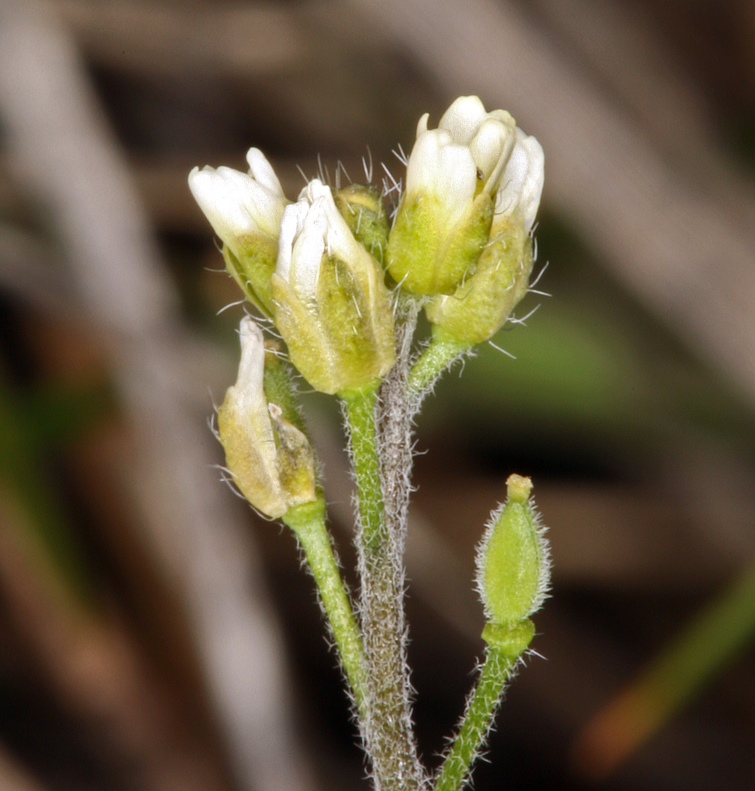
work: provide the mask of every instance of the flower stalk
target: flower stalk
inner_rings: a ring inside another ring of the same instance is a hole
[[[484,662],[481,668],[474,690],[469,699],[457,734],[446,756],[433,786],[433,791],[457,791],[463,786],[471,771],[474,760],[478,756],[490,730],[506,684],[513,672],[517,660],[509,656],[497,646],[488,646]]]
[[[366,679],[364,657],[361,635],[334,555],[330,536],[325,525],[325,501],[320,494],[315,502],[290,509],[282,520],[294,531],[301,546],[317,586],[319,596],[334,638],[360,720],[364,721],[367,715],[366,702]]]

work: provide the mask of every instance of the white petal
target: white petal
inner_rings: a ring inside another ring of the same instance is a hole
[[[417,139],[423,134],[428,131],[428,127],[429,113],[425,113],[420,119],[417,126],[416,133],[416,137]]]
[[[483,103],[477,96],[463,96],[455,100],[441,118],[438,128],[448,130],[456,143],[466,145],[470,142],[487,116]]]
[[[544,157],[542,148],[536,138],[524,134],[521,130],[517,128],[517,141],[507,165],[496,200],[496,216],[504,216],[513,213],[517,208],[521,210],[527,233],[531,229],[538,209],[544,181]]]
[[[246,157],[250,170],[250,175],[259,183],[279,198],[285,200],[285,196],[279,180],[269,162],[260,150],[256,148],[250,148],[247,153]]]
[[[292,287],[301,299],[307,302],[315,299],[322,260],[325,249],[325,238],[327,231],[327,219],[319,198],[312,206],[307,208],[301,229],[293,243],[291,267],[289,281]]]
[[[327,227],[325,243],[327,251],[333,254],[348,264],[354,260],[364,257],[365,252],[364,248],[354,237],[348,225],[336,206],[333,197],[332,191],[326,187],[325,191],[320,195],[318,202],[327,223]]]
[[[236,385],[246,400],[247,404],[266,402],[263,386],[264,376],[264,359],[265,355],[264,340],[261,329],[252,318],[247,316],[241,320],[239,331],[241,350],[241,358]]]
[[[458,220],[474,198],[477,180],[477,168],[469,148],[448,142],[449,134],[443,130],[431,130],[420,137],[415,144],[408,163],[406,193],[410,195],[417,194],[432,194],[444,208],[447,221],[453,223]]]
[[[327,196],[333,196],[329,186],[326,185],[318,179],[313,179],[300,192],[298,200],[301,201],[305,201],[311,205],[318,199]]]
[[[538,211],[544,184],[544,152],[539,142],[534,136],[529,136],[521,143],[527,150],[529,158],[529,167],[527,176],[522,189],[522,195],[520,201],[524,215],[525,225],[528,234],[533,225]]]
[[[196,168],[189,174],[189,186],[200,207],[207,217],[218,236],[235,251],[238,237],[247,234],[262,232],[272,236],[277,236],[284,205],[281,200],[247,174],[223,166],[216,170],[206,166],[201,171]]]
[[[206,167],[202,170],[194,169],[189,175],[189,186],[198,204],[207,217],[216,233],[225,242],[229,245],[238,234],[256,230],[256,223],[246,208],[244,190],[239,183],[221,170]],[[251,182],[250,178],[245,176]]]
[[[477,166],[481,171],[486,183],[485,187],[492,192],[500,178],[515,141],[515,130],[492,118],[487,118],[482,124],[469,146]]]
[[[514,119],[508,111],[498,109],[489,113],[489,117],[499,121],[513,130],[516,128],[516,123]]]
[[[299,202],[288,205],[285,209],[281,223],[278,245],[278,254],[275,273],[290,283],[293,249],[294,243],[296,238],[303,228],[305,218],[309,209],[308,203]]]

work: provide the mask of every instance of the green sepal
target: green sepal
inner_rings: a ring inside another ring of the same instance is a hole
[[[490,241],[479,258],[475,272],[466,278],[453,294],[437,296],[426,305],[425,310],[428,320],[463,342],[473,345],[487,341],[502,327],[516,306],[527,293],[529,280],[533,265],[533,252],[531,239],[525,232],[522,223],[508,223],[494,239]]]
[[[514,660],[523,654],[534,637],[535,631],[534,623],[529,618],[514,624],[504,624],[486,623],[481,636],[489,645],[494,646],[509,658]]]
[[[271,237],[261,234],[254,237],[244,237],[238,241],[243,254],[240,259],[224,243],[222,251],[227,270],[241,288],[246,298],[256,306],[262,314],[269,318],[273,317],[273,307],[271,283],[271,277],[275,269],[277,257],[277,241]]]
[[[334,191],[334,202],[355,238],[383,265],[388,241],[389,223],[381,195],[373,186],[354,183]]]
[[[446,221],[438,200],[431,195],[425,194],[402,200],[388,242],[387,267],[392,278],[408,292],[421,295],[451,294],[468,277],[474,272],[478,260],[488,240],[495,206],[490,196],[484,191],[476,197],[463,217],[450,230],[445,227]]]
[[[297,392],[291,374],[291,367],[280,355],[280,345],[277,341],[265,339],[265,362],[263,388],[268,402],[277,405],[282,411],[282,416],[304,434],[309,436],[297,397]]]

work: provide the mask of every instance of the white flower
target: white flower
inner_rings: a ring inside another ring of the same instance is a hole
[[[387,266],[392,277],[410,292],[427,295],[452,293],[474,267],[488,239],[493,215],[495,196],[516,141],[516,127],[513,118],[502,109],[487,113],[479,98],[471,96],[458,98],[441,118],[437,129],[429,130],[427,113],[421,118],[417,128],[417,138],[407,164],[406,187],[389,240]]]
[[[365,262],[372,268],[371,257],[355,238],[335,205],[331,189],[316,178],[303,189],[297,202],[287,207],[281,224],[276,275],[287,280],[300,298],[307,301],[315,299],[322,258],[325,252],[347,263]]]
[[[272,315],[272,299],[270,291],[270,279],[276,262],[279,228],[287,201],[277,177],[263,154],[257,148],[251,148],[247,154],[249,173],[243,173],[228,167],[193,169],[189,176],[189,186],[200,207],[207,217],[216,233],[224,243],[223,254],[227,268],[249,299],[268,317]]]
[[[195,167],[189,175],[189,186],[196,200],[218,236],[240,259],[243,254],[242,239],[262,234],[277,239],[281,220],[287,202],[279,181],[268,161],[259,149],[251,148],[246,155],[250,170],[246,173],[224,166],[215,169],[206,165],[202,170]]]
[[[265,349],[262,331],[251,318],[245,316],[240,325],[241,358],[236,384],[228,389],[223,403],[218,412],[218,430],[226,455],[226,464],[239,488],[249,502],[261,512],[273,518],[282,517],[292,506],[315,500],[315,476],[313,455],[308,441],[302,432],[283,418],[281,408],[267,401],[264,390]]]
[[[364,385],[385,374],[394,361],[393,320],[389,294],[379,265],[361,243],[356,240],[336,207],[330,188],[314,179],[301,193],[298,202],[286,207],[281,225],[276,269],[271,281],[275,307],[275,323],[288,346],[291,360],[313,387],[324,392],[334,393]]]
[[[462,218],[477,194],[483,191],[490,195],[495,193],[515,143],[515,122],[508,112],[499,109],[487,114],[480,99],[474,95],[456,99],[442,117],[436,130],[428,130],[429,114],[423,115],[418,124],[415,145],[408,160],[406,180],[406,194],[433,194],[439,201],[449,223],[454,224]]]
[[[537,140],[516,128],[516,140],[495,195],[495,206],[489,239],[477,261],[474,269],[451,295],[436,294],[425,306],[426,315],[434,327],[434,332],[440,330],[471,346],[489,339],[505,324],[515,307],[526,294],[534,260],[531,232],[539,206],[544,180],[544,157],[542,148]]]

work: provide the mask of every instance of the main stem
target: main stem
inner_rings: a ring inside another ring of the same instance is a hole
[[[325,524],[325,506],[324,501],[320,496],[317,501],[290,509],[283,520],[296,534],[316,582],[319,593],[361,721],[367,716],[364,656],[361,638],[333,551],[330,537]]]
[[[360,608],[367,677],[367,716],[364,726],[367,750],[371,758],[375,786],[380,791],[416,791],[423,786],[423,774],[418,758],[412,727],[408,674],[405,653],[404,581],[402,551],[403,539],[390,529],[382,494],[380,461],[378,455],[375,415],[377,388],[376,383],[360,390],[341,394],[350,433],[350,447],[357,486],[360,520],[357,544],[359,569],[361,580]]]
[[[432,791],[458,791],[468,777],[473,763],[485,741],[500,701],[504,687],[516,663],[516,659],[506,653],[495,645],[490,645],[475,688],[470,698],[458,733],[446,757]]]

